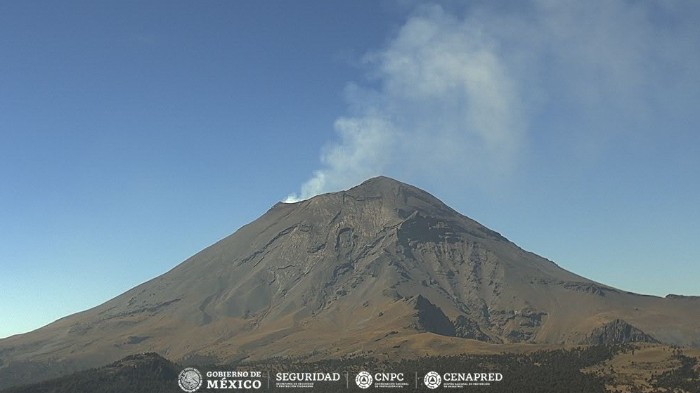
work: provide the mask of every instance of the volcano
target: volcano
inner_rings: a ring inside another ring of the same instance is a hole
[[[571,273],[553,262],[522,249],[498,233],[461,214],[423,190],[386,177],[376,177],[346,191],[321,195],[296,203],[278,203],[258,219],[183,262],[170,271],[140,285],[95,308],[66,317],[32,332],[0,340],[0,388],[113,362],[132,353],[156,352],[177,362],[228,362],[283,357],[335,358],[360,353],[401,358],[451,350],[468,352],[483,342],[490,345],[516,343],[556,345],[577,344],[608,344],[641,341],[700,347],[700,298],[681,296],[653,297],[623,291]]]

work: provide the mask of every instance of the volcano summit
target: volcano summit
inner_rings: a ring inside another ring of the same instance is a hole
[[[378,356],[408,357],[450,350],[466,352],[480,341],[489,343],[592,344],[641,341],[700,347],[700,298],[676,296],[661,298],[630,293],[586,279],[560,268],[555,263],[519,248],[498,233],[453,210],[427,192],[386,177],[376,177],[346,191],[321,195],[296,203],[278,203],[258,219],[178,265],[170,271],[92,309],[69,316],[32,332],[0,340],[0,388],[26,382],[40,374],[45,378],[114,361],[130,354],[155,351],[174,361],[228,362],[243,359],[263,359],[277,356],[333,358],[356,353],[372,353]]]

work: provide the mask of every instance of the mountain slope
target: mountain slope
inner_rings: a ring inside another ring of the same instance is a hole
[[[537,255],[520,249],[501,235],[460,214],[421,189],[380,176],[344,192],[326,194],[293,204],[278,203],[260,218],[180,264],[172,270],[90,310],[67,317],[38,330],[0,341],[0,381],[21,381],[17,369],[73,370],[113,361],[131,353],[154,351],[177,361],[210,359],[224,362],[238,359],[308,355],[331,357],[364,351],[411,356],[428,343],[453,342],[455,336],[496,343],[579,344],[626,336],[601,328],[612,322],[643,337],[674,345],[700,345],[700,299],[685,297],[661,298],[632,294],[580,277]]]

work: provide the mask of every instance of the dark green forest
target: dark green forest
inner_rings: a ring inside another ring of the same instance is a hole
[[[605,381],[593,375],[581,373],[581,369],[597,364],[611,358],[619,351],[628,350],[622,346],[595,346],[564,350],[540,351],[528,354],[473,355],[425,357],[411,360],[383,361],[368,357],[353,357],[331,360],[310,362],[303,359],[292,360],[279,358],[261,362],[220,365],[190,365],[199,369],[204,376],[207,371],[218,371],[231,370],[263,371],[262,390],[295,392],[330,392],[335,391],[364,392],[375,389],[362,390],[355,385],[354,378],[359,371],[404,373],[408,387],[401,389],[378,389],[388,391],[433,392],[443,390],[442,386],[435,390],[427,389],[422,382],[423,375],[429,371],[465,373],[484,372],[495,372],[503,374],[503,379],[488,386],[467,386],[465,390],[476,392],[598,393],[605,393]],[[6,389],[2,393],[170,393],[182,392],[177,383],[178,375],[184,366],[170,362],[155,353],[130,356],[107,366],[83,371],[67,376],[31,385]],[[678,353],[677,357],[683,366],[660,375],[653,382],[659,390],[679,388],[692,393],[700,392],[698,385],[699,377],[694,368],[696,360]],[[276,372],[336,372],[342,375],[341,382],[318,382],[313,389],[295,388],[275,388],[274,377]],[[222,391],[228,389],[207,389],[206,380],[198,392]],[[346,372],[349,377],[346,388]]]
[[[657,387],[669,389],[669,391],[673,391],[673,389],[682,389],[689,392],[696,393],[700,393],[700,375],[695,369],[697,364],[697,360],[691,357],[685,356],[678,352],[673,357],[680,362],[681,366],[673,370],[663,373],[654,380],[654,383]]]

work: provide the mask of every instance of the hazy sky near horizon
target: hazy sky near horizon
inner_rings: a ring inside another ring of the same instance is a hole
[[[261,215],[279,200],[295,200],[350,187],[381,173],[424,189],[522,247],[550,259],[572,272],[629,291],[663,296],[669,293],[700,295],[700,50],[700,3],[692,1],[641,2],[637,1],[333,1],[284,1],[28,1],[0,2],[0,337],[33,330],[56,319],[99,304],[167,270]]]

